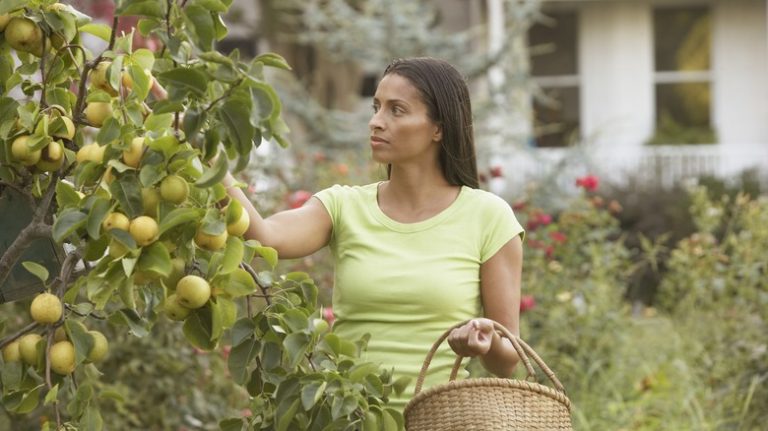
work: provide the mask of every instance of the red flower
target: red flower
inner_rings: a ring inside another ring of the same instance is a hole
[[[550,245],[546,247],[545,252],[546,257],[550,259],[553,257],[554,249],[554,247]]]
[[[550,224],[552,221],[552,216],[548,214],[544,213],[540,213],[536,218],[536,222],[540,225],[544,226]]]
[[[312,197],[312,195],[310,192],[303,190],[299,190],[289,195],[288,200],[289,207],[293,209],[298,208],[304,205],[304,203]]]
[[[561,244],[566,242],[567,240],[567,236],[561,232],[557,231],[553,232],[550,232],[550,238],[555,242]]]
[[[576,182],[576,186],[584,188],[587,191],[593,191],[597,190],[599,183],[599,177],[592,175],[588,175],[583,177],[577,178]]]
[[[492,178],[496,178],[503,177],[503,172],[501,167],[499,166],[494,166],[490,168],[490,175]]]
[[[326,307],[328,308],[323,308],[322,313],[323,319],[325,319],[328,323],[332,325],[335,320],[335,317],[333,311],[331,307]]]
[[[521,297],[520,304],[520,312],[522,313],[532,309],[535,308],[536,304],[535,299],[532,295],[524,295]]]

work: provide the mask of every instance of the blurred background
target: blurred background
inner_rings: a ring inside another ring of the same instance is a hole
[[[472,93],[482,186],[506,199],[527,229],[523,277],[522,334],[569,388],[576,430],[763,430],[768,420],[768,203],[768,11],[766,0],[305,0],[234,0],[228,18],[229,36],[217,46],[224,54],[237,50],[244,59],[270,50],[286,57],[294,72],[271,72],[270,80],[280,93],[293,144],[285,151],[266,141],[253,155],[251,166],[240,176],[257,206],[266,214],[301,205],[315,192],[333,184],[364,184],[385,177],[384,169],[371,163],[367,143],[371,98],[383,70],[393,58],[426,55],[450,60],[468,79]],[[246,393],[226,378],[227,347],[212,353],[193,351],[173,325],[156,325],[163,338],[116,335],[111,363],[104,367],[113,396],[109,429],[218,429],[216,419],[237,412],[248,414]],[[281,262],[282,269],[308,271],[322,290],[321,300],[329,306],[333,279],[331,258],[323,252],[305,259]],[[72,1],[73,5],[106,23],[111,22],[112,1]]]

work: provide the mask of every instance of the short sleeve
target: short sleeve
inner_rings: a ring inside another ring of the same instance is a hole
[[[335,233],[338,229],[341,216],[341,206],[343,195],[345,191],[345,187],[339,185],[335,185],[318,192],[313,195],[315,197],[323,204],[330,217],[331,216],[333,233],[332,232],[331,242],[334,242]]]
[[[492,257],[510,240],[519,235],[524,241],[525,232],[508,203],[498,196],[488,193],[488,201],[481,213],[483,217],[484,231],[483,230],[480,258],[482,264]]]

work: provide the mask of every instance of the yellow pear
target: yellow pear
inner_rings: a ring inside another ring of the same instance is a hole
[[[88,122],[93,126],[98,128],[101,127],[108,118],[112,117],[113,113],[111,103],[105,102],[92,102],[87,104],[85,111],[85,115]]]
[[[62,375],[67,375],[72,373],[75,369],[75,352],[74,345],[69,341],[61,341],[53,344],[50,349],[49,356],[52,371]]]
[[[110,212],[107,216],[102,223],[102,229],[105,231],[109,231],[113,229],[120,229],[125,231],[129,231],[130,223],[129,218],[125,215],[119,212]]]
[[[87,362],[98,362],[104,359],[108,352],[108,348],[109,344],[105,336],[99,331],[92,330],[87,332],[93,337],[94,344],[87,357]]]
[[[19,347],[19,341],[17,340],[6,345],[3,349],[2,353],[3,359],[5,363],[16,362],[20,362],[21,358]]]
[[[29,135],[23,135],[16,138],[11,145],[11,152],[14,158],[22,164],[26,166],[31,166],[36,164],[40,159],[42,154],[41,150],[31,150],[28,144],[30,137]]]
[[[159,232],[159,227],[157,223],[153,218],[146,216],[139,216],[131,221],[129,228],[129,232],[139,246],[146,246],[157,240]]]
[[[128,150],[123,150],[123,161],[125,164],[134,168],[138,168],[143,154],[144,148],[144,137],[135,137],[132,141]]]
[[[32,365],[36,365],[38,356],[37,347],[38,342],[41,340],[41,335],[34,333],[30,333],[23,336],[19,339],[19,349],[22,361],[26,363]]]
[[[49,172],[57,171],[63,164],[64,160],[64,148],[60,141],[51,141],[41,152],[41,158],[36,164],[37,168],[42,171]]]
[[[211,288],[208,282],[204,279],[198,276],[192,275],[187,275],[179,280],[176,287],[176,293],[178,303],[184,307],[191,309],[196,309],[202,307],[211,298]]]
[[[223,249],[226,244],[228,233],[225,229],[221,234],[217,235],[211,235],[204,232],[199,227],[194,238],[194,241],[197,246],[206,250],[213,251],[217,251]]]
[[[43,33],[41,29],[35,22],[28,18],[24,17],[13,17],[7,24],[4,32],[6,40],[10,46],[18,51],[27,52],[39,57],[43,55]]]
[[[35,297],[30,306],[30,313],[32,317],[37,323],[44,324],[51,324],[59,321],[63,314],[63,306],[61,301],[57,296],[50,293],[41,293]]]

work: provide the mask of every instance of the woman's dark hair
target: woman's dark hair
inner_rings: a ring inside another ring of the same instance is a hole
[[[463,77],[452,65],[445,61],[428,57],[397,59],[388,65],[383,75],[396,74],[409,80],[417,89],[428,110],[429,118],[442,129],[442,140],[439,152],[439,162],[444,176],[451,185],[464,185],[474,188],[479,188],[473,128],[471,104],[467,84]],[[392,167],[388,165],[387,170],[389,176]]]

